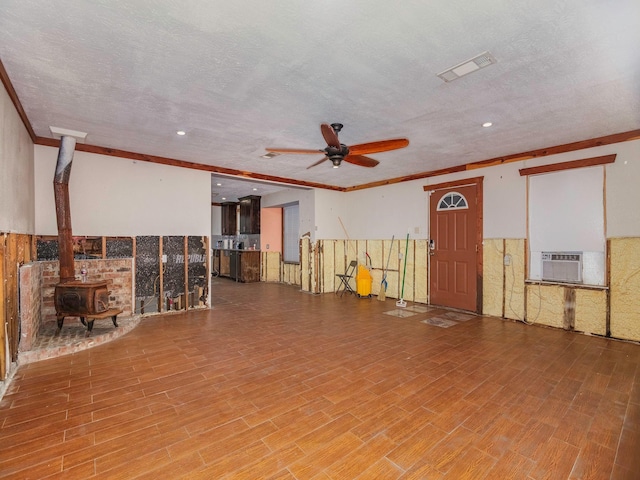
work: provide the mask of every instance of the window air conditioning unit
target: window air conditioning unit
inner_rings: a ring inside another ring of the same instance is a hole
[[[542,280],[548,281],[570,283],[582,283],[582,252],[542,252]]]

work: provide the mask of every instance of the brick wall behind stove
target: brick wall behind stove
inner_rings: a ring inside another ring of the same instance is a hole
[[[131,316],[133,311],[132,304],[134,283],[133,268],[133,258],[119,259],[75,260],[75,275],[77,279],[81,278],[80,270],[85,265],[87,269],[87,281],[91,282],[105,280],[109,282],[108,287],[110,294],[109,299],[111,308],[115,307],[123,309],[122,316]],[[42,323],[55,322],[56,318],[55,314],[54,295],[55,286],[59,281],[59,261],[44,261],[40,262],[43,268],[42,275]]]
[[[42,323],[42,314],[41,303],[42,299],[40,295],[42,280],[42,267],[38,261],[20,266],[20,336],[19,351],[26,351],[31,350],[39,330]]]

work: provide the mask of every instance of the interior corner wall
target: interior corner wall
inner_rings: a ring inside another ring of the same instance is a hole
[[[299,220],[300,224],[299,231],[300,238],[309,231],[312,242],[316,239],[315,218],[316,190],[310,189],[291,188],[267,195],[261,197],[261,208],[280,207],[298,202],[299,208]]]
[[[110,236],[178,235],[211,236],[211,186],[210,173],[196,170],[77,151],[75,151],[69,186],[73,235]],[[37,235],[57,235],[57,229],[53,185],[54,172],[58,153],[57,147],[35,146],[35,226]]]
[[[0,83],[0,169],[2,173],[0,177],[0,232],[12,233],[31,234],[35,233],[34,180],[34,151],[32,141],[10,98],[4,87]]]

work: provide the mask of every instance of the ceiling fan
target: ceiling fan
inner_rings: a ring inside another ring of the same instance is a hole
[[[338,134],[344,126],[339,123],[328,124],[324,123],[320,125],[323,138],[327,144],[326,148],[317,150],[307,149],[279,148],[265,148],[269,152],[291,154],[314,154],[323,153],[325,157],[306,168],[308,169],[320,164],[327,160],[331,161],[334,168],[338,168],[343,160],[352,164],[365,167],[375,167],[380,162],[364,155],[367,154],[383,152],[403,148],[409,145],[409,140],[405,138],[391,139],[359,144],[350,146],[340,143]]]

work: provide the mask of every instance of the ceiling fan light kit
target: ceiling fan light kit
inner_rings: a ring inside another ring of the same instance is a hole
[[[313,150],[309,149],[279,148],[268,147],[266,150],[271,153],[280,154],[313,154],[324,153],[325,157],[306,168],[311,168],[320,164],[327,160],[331,161],[333,168],[338,168],[343,161],[359,166],[372,168],[379,164],[378,160],[365,156],[365,154],[378,153],[404,148],[409,145],[409,140],[405,138],[401,138],[370,142],[361,144],[357,144],[350,147],[339,142],[338,133],[343,129],[343,124],[339,123],[334,123],[330,124],[324,123],[320,125],[322,135],[327,145],[324,149]],[[268,154],[263,156],[266,158]]]

